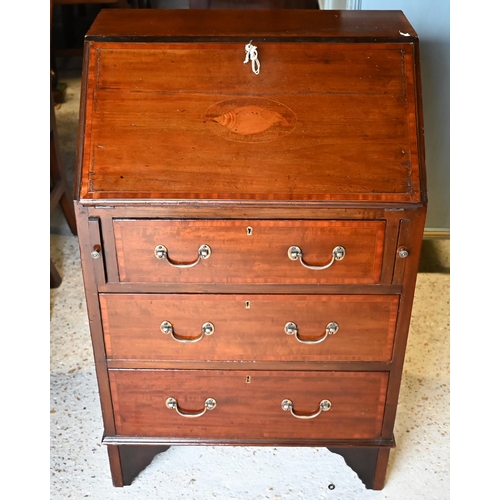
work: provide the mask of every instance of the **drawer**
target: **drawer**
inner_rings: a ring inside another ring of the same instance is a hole
[[[229,360],[248,361],[252,360],[303,361],[387,361],[391,360],[399,299],[396,295],[213,295],[101,294],[100,299],[107,358],[114,359],[173,360]]]
[[[211,283],[275,283],[312,284],[372,284],[380,282],[386,221],[322,221],[202,220],[147,220],[115,219],[113,223],[115,236],[119,278],[120,282]]]
[[[110,370],[109,372],[117,435],[201,439],[205,438],[246,439],[372,439],[380,437],[387,389],[388,374],[384,372],[323,372],[180,370]],[[328,400],[332,406],[326,411],[320,411],[320,402]],[[285,404],[286,411],[281,407],[285,399],[292,402],[293,412]],[[297,418],[294,414],[300,416],[316,417],[307,419]],[[171,408],[167,407],[168,398],[172,398]]]

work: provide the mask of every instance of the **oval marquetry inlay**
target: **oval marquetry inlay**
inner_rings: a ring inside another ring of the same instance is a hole
[[[243,97],[219,102],[209,108],[205,115],[206,123],[214,133],[226,139],[241,142],[267,142],[275,140],[282,136],[291,132],[295,126],[296,118],[292,110],[279,102],[261,98]]]

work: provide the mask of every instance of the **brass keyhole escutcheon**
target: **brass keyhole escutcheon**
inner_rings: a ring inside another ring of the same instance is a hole
[[[251,376],[246,376],[246,383],[251,383]]]
[[[250,301],[246,301],[245,303],[245,307],[246,309],[250,309],[251,305]]]
[[[247,235],[250,236],[253,234],[253,228],[250,226],[248,226],[247,229]]]

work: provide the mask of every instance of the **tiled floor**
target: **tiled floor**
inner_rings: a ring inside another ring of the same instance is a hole
[[[77,238],[71,234],[59,209],[51,218],[51,255],[63,279],[61,287],[51,290],[51,494],[52,500],[94,498],[101,500],[129,498],[138,500],[215,498],[244,500],[251,499],[333,499],[352,500],[375,499],[408,500],[446,500],[450,497],[449,394],[450,387],[449,340],[450,329],[449,314],[450,275],[449,240],[425,240],[421,261],[395,431],[397,448],[392,451],[386,485],[382,492],[367,490],[341,457],[320,448],[283,448],[175,447],[156,457],[151,465],[141,473],[131,486],[119,489],[112,487],[105,448],[101,443],[102,425],[80,266]],[[80,85],[80,66],[61,64],[60,80],[68,84],[67,99],[56,112],[63,157],[71,183],[74,169],[76,133]]]

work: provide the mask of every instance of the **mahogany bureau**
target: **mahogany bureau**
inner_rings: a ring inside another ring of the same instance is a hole
[[[368,488],[382,489],[390,450],[395,444],[393,433],[426,211],[424,153],[418,36],[400,11],[114,10],[102,10],[85,39],[75,201],[82,266],[109,461],[114,486],[128,485],[156,454],[174,445],[315,446],[343,455]]]

